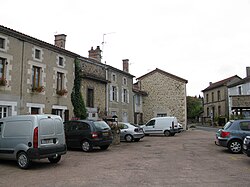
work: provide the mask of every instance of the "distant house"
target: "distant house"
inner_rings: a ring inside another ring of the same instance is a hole
[[[132,123],[137,124],[144,124],[143,117],[143,103],[144,97],[148,96],[147,95],[147,92],[140,90],[139,85],[138,87],[138,82],[133,85],[133,93],[134,93],[133,97],[134,113],[134,122]]]
[[[123,60],[123,70],[118,69],[101,62],[101,50],[99,46],[97,46],[96,49],[91,48],[89,51],[89,58],[80,58],[82,66],[82,93],[83,97],[86,102],[86,106],[88,111],[88,119],[95,119],[108,117],[117,116],[119,121],[128,122],[133,122],[133,92],[132,94],[133,78],[134,76],[129,73],[129,60],[127,59]]]
[[[143,99],[143,121],[146,122],[154,117],[171,116],[176,116],[179,123],[183,124],[185,129],[187,123],[186,98],[186,85],[188,81],[175,75],[166,72],[160,69],[156,68],[156,69],[138,78],[137,79],[137,85],[138,89],[148,94]]]
[[[70,119],[73,115],[72,110],[73,112],[70,96],[72,90],[74,77],[74,62],[78,55],[64,49],[66,40],[66,35],[63,34],[55,36],[55,45],[50,44],[3,26],[0,26],[0,118],[20,114],[37,114],[50,113],[60,115],[65,120]]]
[[[204,109],[203,116],[204,122],[213,122],[219,119],[221,121],[217,121],[220,123],[224,123],[229,119],[228,104],[228,86],[241,80],[240,76],[235,75],[235,76],[230,77],[220,81],[214,83],[210,82],[209,86],[203,90],[202,89],[204,99],[203,104]]]
[[[247,75],[244,79],[240,80],[235,83],[228,86],[229,106],[229,114],[230,116],[235,118],[240,117],[249,118],[250,116],[250,67],[247,67],[246,70],[247,73],[245,74]]]

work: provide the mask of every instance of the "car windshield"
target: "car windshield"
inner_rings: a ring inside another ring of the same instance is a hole
[[[227,129],[232,125],[233,121],[228,121],[223,128],[225,131]]]
[[[110,129],[109,125],[105,122],[103,121],[95,121],[94,124],[97,129],[106,130]]]

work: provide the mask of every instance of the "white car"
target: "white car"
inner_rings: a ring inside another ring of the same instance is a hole
[[[131,142],[133,141],[137,142],[145,136],[142,128],[138,126],[130,124],[131,123],[119,122],[118,125],[120,129],[120,140],[123,141],[123,140],[127,142]]]

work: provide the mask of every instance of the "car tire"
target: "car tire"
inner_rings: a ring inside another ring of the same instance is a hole
[[[48,157],[48,159],[50,162],[51,163],[58,163],[60,161],[61,157],[61,155],[56,155],[52,157]]]
[[[25,169],[29,168],[29,167],[31,163],[31,161],[28,156],[25,152],[20,152],[17,156],[17,161],[18,165],[21,169]]]
[[[86,140],[83,140],[81,146],[81,147],[84,152],[88,152],[92,151],[93,148],[90,142]]]
[[[107,150],[109,146],[110,145],[103,145],[105,146],[100,146],[100,149],[103,150]]]
[[[228,148],[231,153],[237,154],[242,152],[242,142],[239,140],[231,140],[228,145]]]
[[[175,133],[170,133],[170,136],[175,136]]]
[[[165,130],[164,133],[165,136],[170,136],[171,135],[170,132],[171,131]]]
[[[133,140],[133,139],[132,135],[129,134],[124,137],[124,138],[126,142],[132,142]]]
[[[134,140],[135,142],[139,142],[140,140],[140,138],[135,138]]]

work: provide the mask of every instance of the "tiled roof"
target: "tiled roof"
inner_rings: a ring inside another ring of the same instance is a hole
[[[232,87],[243,84],[250,82],[250,77],[247,77],[243,79],[238,81],[238,82],[231,84],[228,86],[229,88]]]
[[[234,76],[227,78],[217,82],[211,84],[206,88],[203,90],[202,91],[202,92],[217,88],[223,86],[227,86],[233,79],[237,78],[241,79],[239,76],[235,75]]]
[[[188,81],[175,75],[171,74],[160,69],[156,68],[156,69],[136,79],[139,80],[140,80],[157,72],[162,74],[166,76],[168,76],[179,81],[186,83],[188,83]]]
[[[27,35],[12,29],[5,27],[1,25],[0,26],[0,32],[9,36],[11,36],[15,38],[20,39],[20,40],[29,42],[35,45],[41,46],[42,47],[46,47],[50,49],[50,50],[59,51],[66,54],[71,56],[74,57],[79,57],[80,55],[74,53],[62,48],[56,46],[43,41],[33,37]]]

